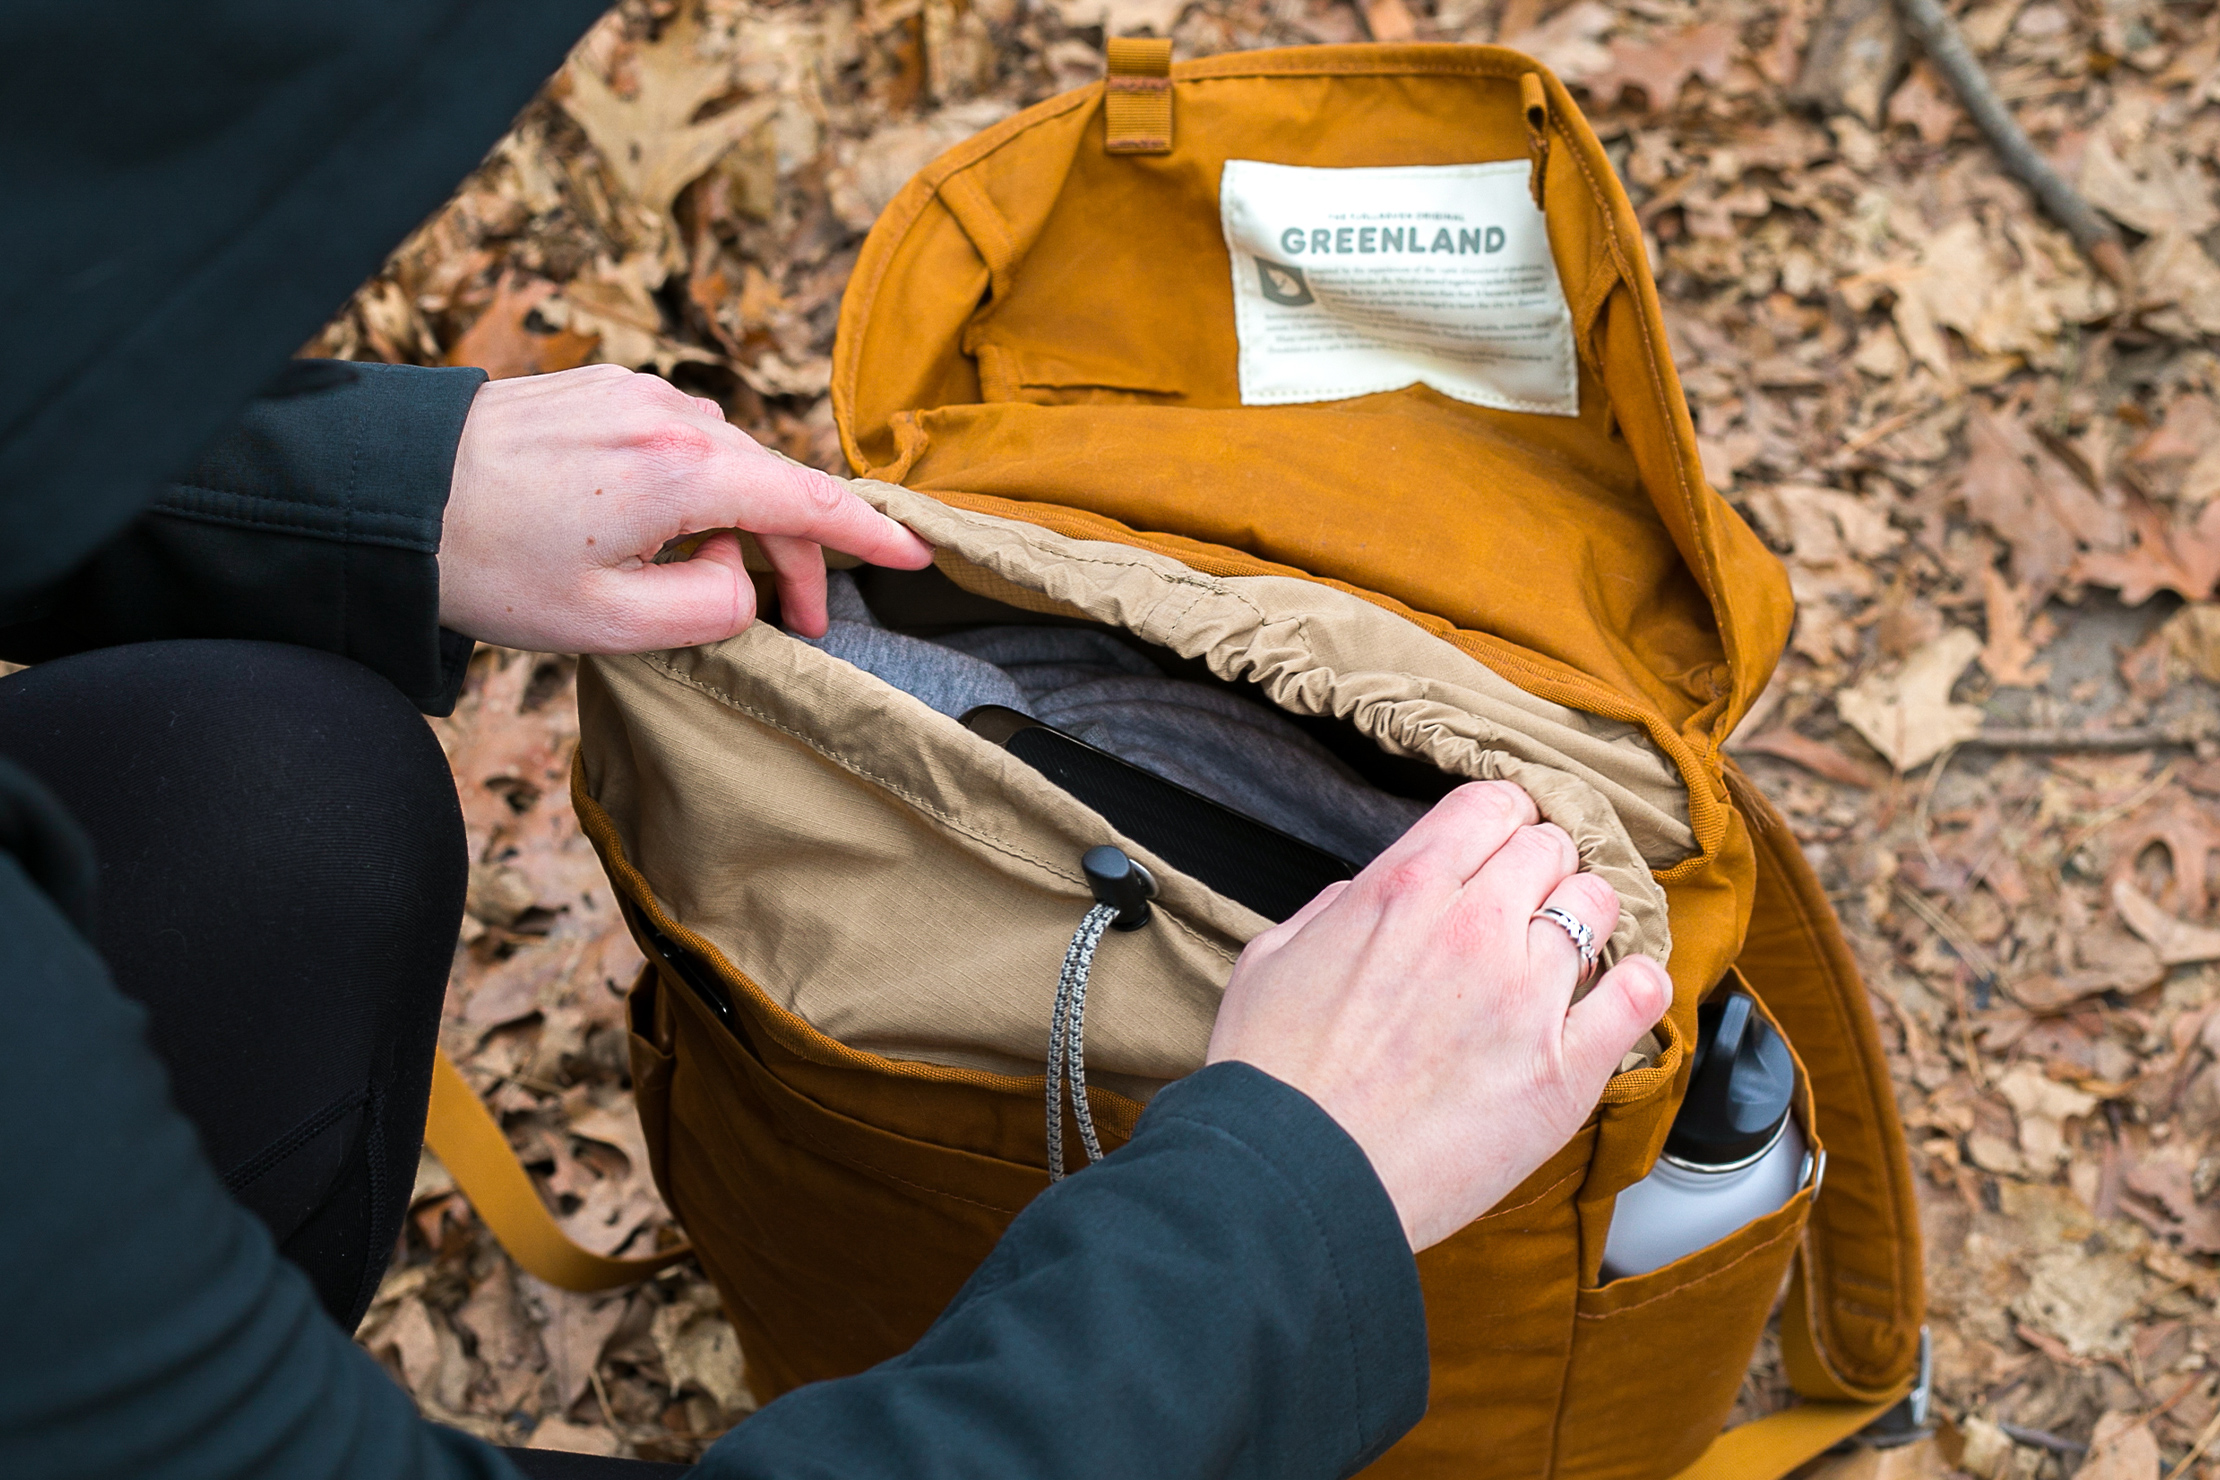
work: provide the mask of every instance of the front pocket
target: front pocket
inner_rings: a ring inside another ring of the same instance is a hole
[[[1809,1218],[1814,1190],[1807,1185],[1782,1206],[1715,1243],[1652,1272],[1581,1291],[1576,1304],[1572,1349],[1559,1419],[1555,1472],[1593,1480],[1656,1480],[1677,1474],[1706,1450],[1728,1415]]]
[[[1040,1153],[1040,1088],[1004,1094],[963,1086],[972,1131],[1004,1155],[987,1155],[905,1135],[862,1119],[880,1109],[897,1122],[918,1114],[919,1101],[960,1087],[849,1076],[853,1115],[829,1106],[785,1080],[758,1046],[769,1036],[748,1002],[738,1003],[738,1033],[690,994],[666,997],[676,1070],[669,1078],[666,1191],[737,1328],[754,1392],[763,1402],[804,1383],[856,1373],[909,1349],[986,1257],[1016,1212],[1048,1185],[1045,1167],[1016,1159]]]

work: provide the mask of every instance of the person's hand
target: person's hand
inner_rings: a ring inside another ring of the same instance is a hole
[[[686,395],[660,378],[603,365],[556,373],[489,382],[479,389],[461,434],[439,555],[441,625],[480,640],[543,652],[620,653],[693,645],[732,636],[754,620],[757,598],[732,529],[749,530],[772,565],[784,624],[811,637],[826,630],[825,579],[820,546],[882,565],[916,569],[930,562],[932,548],[831,478],[771,453],[725,421],[716,403]],[[653,558],[671,539],[715,529],[690,559],[657,565]]]
[[[1567,930],[1534,914],[1546,903],[1570,911],[1603,941],[1614,928],[1619,906],[1612,888],[1579,868],[1575,849],[1563,830],[1542,823],[1528,794],[1507,782],[1471,783],[1452,793],[1353,880],[1333,886],[1293,917],[1252,940],[1235,967],[1209,1044],[1208,1061],[1241,1060],[1306,1093],[1358,1142],[1394,1203],[1414,1251],[1433,1245],[1481,1215],[1564,1145],[1581,1125],[1624,1056],[1667,1009],[1672,991],[1665,970],[1645,956],[1623,960],[1578,1004],[1571,1003],[1581,964]]]

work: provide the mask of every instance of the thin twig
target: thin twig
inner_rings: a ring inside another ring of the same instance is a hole
[[[1896,0],[1900,14],[1936,69],[1948,80],[1966,111],[1996,151],[2005,169],[2034,193],[2046,211],[2066,229],[2082,251],[2105,277],[2125,289],[2132,279],[2124,247],[2115,228],[2094,210],[2039,152],[2000,97],[1966,43],[1957,23],[1938,0]]]
[[[2074,752],[2124,752],[2172,746],[2185,746],[2220,737],[2220,730],[2208,719],[2194,719],[2162,726],[2131,729],[2093,729],[2061,726],[2049,727],[1987,727],[1961,742],[1963,746],[1981,749]]]
[[[2080,849],[2107,827],[2134,812],[2166,788],[2178,768],[2178,762],[2169,762],[2156,776],[2124,801],[2103,810],[2068,839],[2057,855],[2061,862],[2072,859]]]
[[[2220,1433],[2220,1414],[2216,1414],[2201,1433],[2188,1453],[2168,1471],[2165,1480],[2176,1480],[2205,1450]]]
[[[2047,1449],[2063,1455],[2078,1455],[2088,1452],[2088,1445],[2046,1431],[2027,1427],[2006,1421],[1998,1423],[1999,1429],[2016,1442]]]
[[[1925,417],[1935,414],[1962,396],[1965,390],[1958,386],[1937,399],[1895,414],[1851,437],[1835,454],[1837,464],[1853,458],[1868,448]]]
[[[2001,979],[2001,970],[1994,957],[1957,922],[1900,882],[1894,888],[1894,896],[1938,934],[1946,947],[1994,989]],[[1952,973],[1955,1013],[1967,1070],[1976,1087],[1986,1090],[1988,1081],[1971,1032],[1971,1013],[1966,1001],[1962,974]]]
[[[1955,743],[1944,750],[1931,769],[1915,809],[1914,824],[1922,853],[1927,863],[1939,875],[1945,866],[1933,845],[1931,814],[1933,802],[1942,777],[1959,747]]]

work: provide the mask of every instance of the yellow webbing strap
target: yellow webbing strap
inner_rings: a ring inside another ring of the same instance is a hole
[[[1897,1404],[1898,1396],[1875,1403],[1806,1402],[1722,1432],[1699,1459],[1678,1474],[1675,1480],[1778,1480],[1839,1442],[1855,1434]]]
[[[1115,154],[1165,154],[1173,148],[1173,86],[1169,76],[1172,46],[1169,39],[1121,37],[1106,42],[1105,151]]]
[[[500,1244],[522,1268],[547,1283],[575,1293],[603,1290],[642,1280],[690,1253],[686,1244],[639,1258],[611,1258],[583,1248],[562,1231],[538,1194],[495,1119],[443,1051],[436,1053],[424,1140]]]

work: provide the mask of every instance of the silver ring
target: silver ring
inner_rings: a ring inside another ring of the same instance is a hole
[[[1583,977],[1594,968],[1600,953],[1594,932],[1586,923],[1568,911],[1552,905],[1545,905],[1534,913],[1533,919],[1546,919],[1564,930],[1574,945],[1579,957]]]

